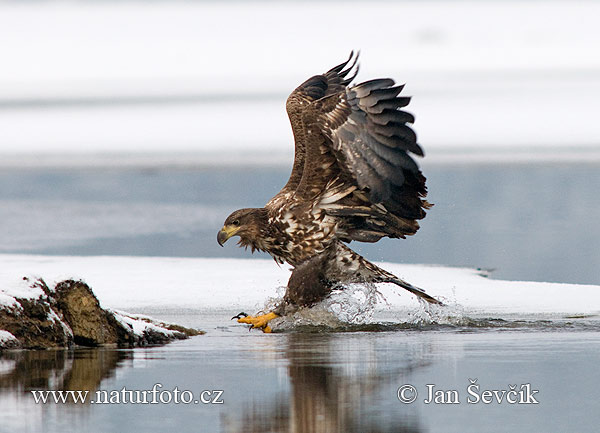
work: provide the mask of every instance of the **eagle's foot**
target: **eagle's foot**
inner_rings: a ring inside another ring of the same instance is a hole
[[[271,312],[266,314],[258,316],[251,316],[241,317],[237,318],[238,323],[250,324],[252,328],[260,328],[263,332],[267,333],[271,333],[272,329],[268,326],[268,322],[280,316],[275,313]]]

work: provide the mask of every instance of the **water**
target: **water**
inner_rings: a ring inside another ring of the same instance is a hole
[[[334,330],[312,326],[296,328],[293,332],[265,336],[229,320],[237,311],[216,311],[141,309],[134,311],[206,330],[208,334],[163,347],[130,350],[105,348],[64,351],[4,352],[0,357],[0,432],[119,431],[243,432],[412,432],[517,431],[530,432],[595,431],[600,422],[595,398],[600,380],[600,328],[596,318],[559,318],[550,321],[524,317],[460,317],[442,322],[388,323],[383,316],[376,325],[360,325]],[[229,257],[248,257],[249,253],[228,244],[221,249],[214,238],[226,215],[235,208],[262,205],[287,180],[288,168],[244,167],[208,168],[5,169],[0,175],[0,252],[7,253]],[[434,206],[416,237],[403,241],[390,241],[355,247],[371,259],[420,263],[438,263],[497,269],[491,274],[499,278],[599,284],[600,238],[595,223],[600,219],[598,166],[593,164],[534,164],[462,165],[437,164],[424,167]],[[202,391],[222,391],[222,404],[113,404],[35,403],[30,390],[88,390],[93,400],[96,391],[150,390],[159,382],[164,390],[188,391],[198,400]],[[531,387],[539,404],[468,403],[470,379],[476,380],[480,390],[510,390],[511,385]],[[425,403],[429,386],[458,395],[458,404]],[[419,397],[409,405],[398,400],[398,389],[407,383],[415,387]]]
[[[220,168],[84,169],[5,169],[0,176],[0,252],[72,255],[120,255],[218,257],[249,257],[249,253],[230,244],[221,249],[216,242],[216,233],[227,215],[237,208],[262,206],[287,181],[288,167],[232,167]],[[493,278],[591,284],[600,284],[600,231],[596,227],[600,217],[598,194],[600,183],[599,166],[595,164],[490,164],[471,165],[424,164],[423,169],[428,178],[429,198],[435,205],[429,213],[416,236],[403,240],[384,240],[374,244],[351,244],[354,248],[373,260],[410,263],[427,263],[494,269]]]
[[[220,316],[207,319],[221,323],[205,336],[159,348],[128,350],[109,349],[7,353],[2,357],[0,379],[0,431],[28,431],[43,432],[76,431],[111,432],[118,431],[247,432],[416,432],[513,431],[532,432],[595,431],[600,419],[594,398],[599,381],[600,335],[597,330],[576,332],[477,328],[467,326],[423,329],[416,327],[387,332],[293,333],[266,336],[225,323]],[[158,383],[166,390],[190,391],[197,400],[202,391],[223,391],[219,400],[224,404],[80,404],[34,404],[31,389],[89,390],[95,399],[95,391],[150,390]],[[467,391],[471,378],[481,387],[471,390],[478,396],[485,390],[510,390],[509,385],[529,385],[538,404],[476,403],[476,397]],[[457,391],[459,404],[428,403],[428,383],[437,390]],[[414,385],[419,397],[410,405],[398,400],[398,389],[405,385]],[[192,314],[182,319],[205,327],[207,322]]]

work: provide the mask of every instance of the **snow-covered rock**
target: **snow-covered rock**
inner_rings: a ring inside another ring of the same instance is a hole
[[[0,290],[0,348],[40,348],[69,347],[74,344],[86,346],[114,345],[119,346],[139,346],[163,344],[176,339],[184,339],[192,335],[199,335],[198,331],[156,321],[150,317],[112,311],[103,309],[90,288],[83,281],[67,280],[61,281],[49,288],[43,279],[32,279],[25,277],[14,284]]]

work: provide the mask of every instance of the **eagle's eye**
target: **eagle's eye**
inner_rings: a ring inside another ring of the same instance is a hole
[[[237,219],[235,220],[234,220],[232,224],[235,226],[239,226],[240,225],[240,221]]]

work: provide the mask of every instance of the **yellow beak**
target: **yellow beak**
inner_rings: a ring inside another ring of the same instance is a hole
[[[226,241],[233,236],[238,232],[240,228],[237,226],[230,225],[228,226],[224,226],[218,233],[217,237],[217,241],[220,246],[223,246]]]

